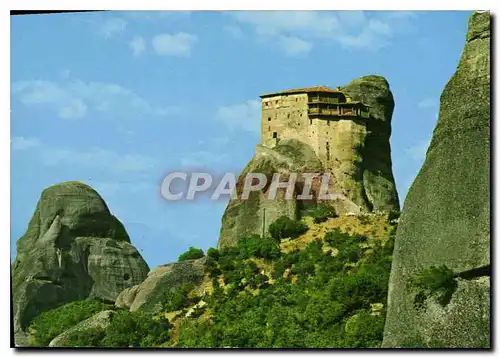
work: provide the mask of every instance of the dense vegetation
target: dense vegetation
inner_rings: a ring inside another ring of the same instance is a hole
[[[268,237],[253,235],[241,238],[236,247],[209,248],[206,256],[205,271],[212,284],[212,293],[194,295],[196,284],[184,283],[166,292],[162,299],[162,313],[157,316],[115,308],[100,301],[90,300],[75,302],[47,312],[35,319],[31,326],[35,342],[40,346],[46,346],[55,337],[77,323],[103,310],[114,309],[109,325],[104,329],[89,328],[69,333],[64,342],[65,346],[92,347],[149,347],[168,346],[173,347],[310,348],[345,348],[380,347],[385,319],[384,313],[393,246],[392,236],[382,245],[380,240],[370,240],[364,236],[353,236],[333,229],[322,237],[313,238],[301,249],[281,250],[280,239],[286,238],[288,243],[308,228],[304,223],[280,217],[272,226],[272,235]],[[448,272],[432,268],[422,273],[415,281],[415,286],[429,294],[436,292],[435,287],[447,282]],[[179,257],[179,261],[203,257],[203,250],[192,247]],[[324,215],[332,215],[328,208],[319,208],[317,217],[320,223]],[[164,312],[173,312],[172,323],[163,316]],[[174,319],[178,323],[174,329]]]
[[[114,347],[118,348],[139,347],[152,347],[157,346],[166,341],[170,338],[170,330],[171,326],[168,320],[164,319],[156,319],[150,315],[137,312],[132,312],[122,309],[118,309],[112,316],[110,325],[104,330],[94,328],[75,332],[69,335],[65,340],[65,346],[70,347]]]
[[[51,340],[69,328],[103,310],[111,309],[113,305],[108,304],[96,299],[85,299],[87,300],[78,301],[70,303],[48,311],[41,314],[32,321],[28,329],[31,333],[30,338],[30,345],[39,347],[48,346]]]
[[[377,347],[381,344],[384,321],[384,314],[373,310],[373,304],[385,305],[392,252],[392,239],[385,245],[375,244],[368,246],[364,237],[352,237],[337,231],[326,234],[325,240],[318,239],[312,242],[303,250],[284,253],[271,248],[279,247],[275,239],[254,236],[240,241],[238,247],[219,250],[211,249],[206,268],[213,280],[214,290],[211,296],[205,297],[210,315],[194,319],[189,318],[182,321],[177,347],[323,347]],[[265,274],[254,259],[263,259],[272,270]]]

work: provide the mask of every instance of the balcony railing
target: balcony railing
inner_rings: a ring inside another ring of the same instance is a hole
[[[338,104],[339,102],[338,98],[324,97],[309,97],[308,102],[311,103],[325,103]]]
[[[339,109],[335,109],[315,108],[309,108],[308,113],[308,114],[313,115],[337,116],[356,116],[364,118],[369,118],[369,113],[365,111],[354,110],[348,109],[341,109],[339,112]]]

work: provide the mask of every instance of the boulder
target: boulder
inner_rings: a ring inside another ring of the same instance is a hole
[[[178,287],[183,284],[192,283],[195,285],[200,285],[200,290],[204,277],[204,264],[207,258],[203,258],[172,263],[158,267],[150,271],[145,280],[141,283],[135,286],[126,289],[118,295],[115,305],[120,308],[126,308],[133,312],[138,311],[152,314],[156,314],[162,311],[163,300],[166,293]]]
[[[67,330],[62,333],[56,337],[49,343],[49,347],[70,347],[68,339],[72,335],[79,332],[83,332],[89,330],[94,330],[104,332],[110,324],[115,311],[111,310],[107,310],[98,313],[91,317],[81,322]]]

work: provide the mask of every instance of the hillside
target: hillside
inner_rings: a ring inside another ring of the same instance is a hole
[[[168,267],[184,265],[184,270],[196,262],[203,262],[203,275],[186,275],[197,279],[172,282],[164,286],[151,279],[156,274],[151,274],[148,279],[157,283],[135,286],[135,298],[145,292],[154,296],[155,308],[147,305],[148,300],[141,299],[142,306],[129,302],[133,309],[106,307],[104,311],[108,320],[104,325],[94,324],[93,319],[102,322],[102,313],[90,318],[89,322],[72,329],[53,341],[52,345],[63,346],[123,346],[125,341],[127,346],[196,347],[259,347],[263,348],[306,347],[380,347],[385,318],[385,309],[392,248],[396,224],[387,214],[373,214],[362,216],[338,216],[331,213],[329,218],[322,216],[315,220],[308,215],[301,223],[283,219],[270,226],[275,238],[252,236],[240,239],[238,246],[219,249],[209,249],[206,256],[199,258],[200,253],[193,249],[185,255],[185,259]],[[163,324],[162,336],[170,338],[162,342],[134,326],[145,316],[152,326]],[[50,311],[45,315],[60,316]],[[37,320],[31,330],[36,332]]]

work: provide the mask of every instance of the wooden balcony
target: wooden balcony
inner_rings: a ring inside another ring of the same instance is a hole
[[[338,98],[326,97],[309,97],[308,102],[309,103],[319,103],[334,104],[338,104],[339,102]]]

